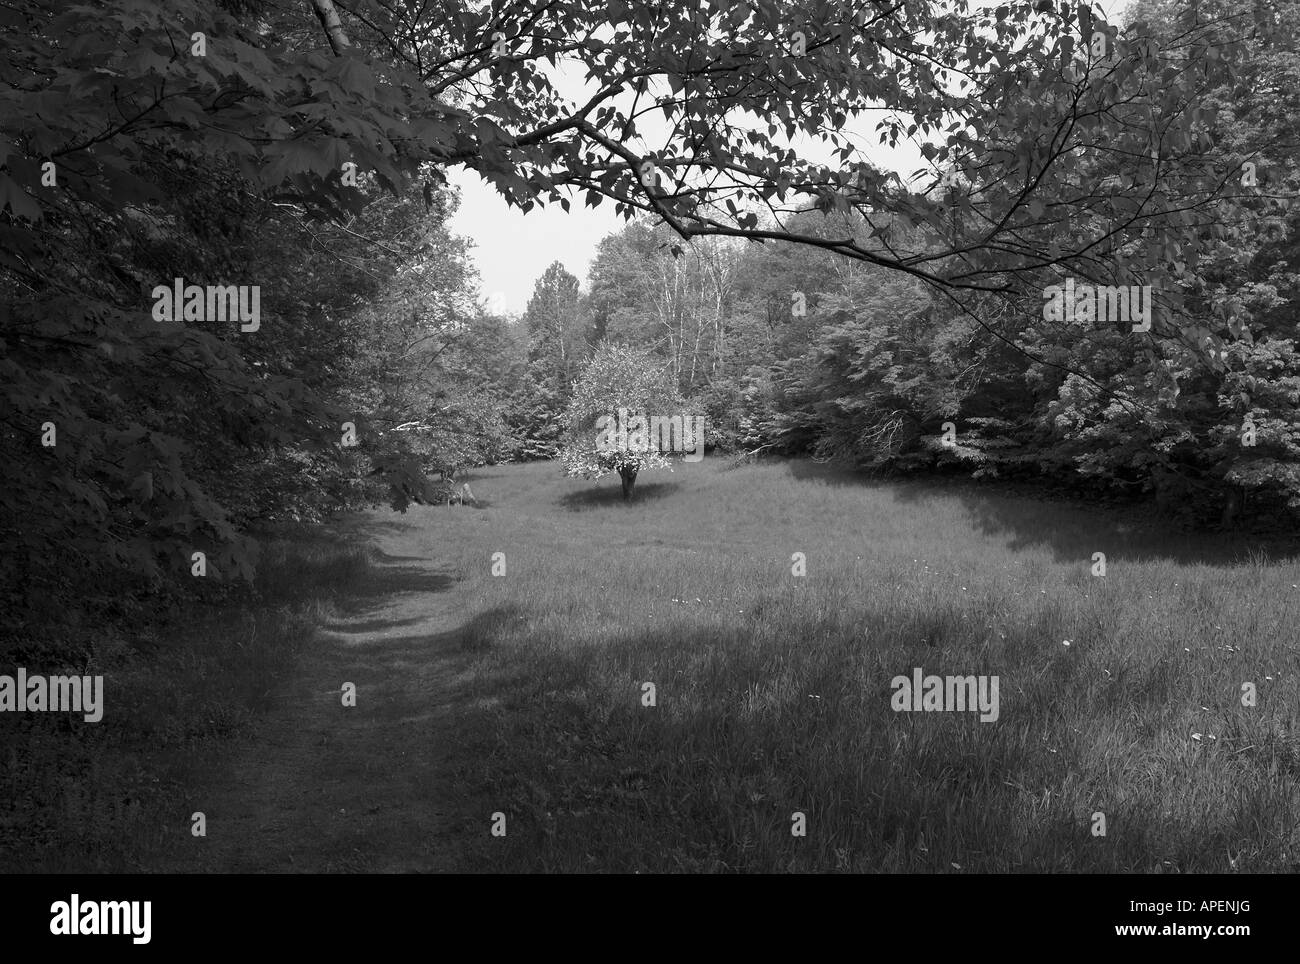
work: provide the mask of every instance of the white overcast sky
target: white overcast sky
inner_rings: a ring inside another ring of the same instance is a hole
[[[480,273],[482,295],[490,309],[516,315],[523,313],[537,280],[551,263],[558,260],[585,285],[587,272],[600,239],[622,227],[624,220],[615,214],[613,202],[607,199],[594,210],[575,198],[567,215],[558,205],[536,207],[526,215],[508,206],[495,189],[467,169],[459,167],[447,172],[449,181],[461,190],[461,205],[451,224],[452,231],[473,241],[472,257]],[[866,156],[881,169],[896,170],[905,177],[923,165],[914,145],[906,144],[893,151],[882,145],[872,146],[873,137],[866,139]],[[576,99],[582,91],[581,71],[563,66],[553,75],[559,91]],[[1112,20],[1127,5],[1126,0],[1104,0],[1096,4]],[[831,158],[813,149],[813,143],[804,143],[801,151],[823,163]],[[648,122],[642,126],[647,136],[662,135]],[[998,0],[978,0],[973,6],[991,5]],[[873,129],[876,118],[870,119],[863,131]]]

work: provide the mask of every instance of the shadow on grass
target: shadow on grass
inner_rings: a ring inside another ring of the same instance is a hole
[[[319,693],[313,698],[331,707],[301,713],[310,736],[308,753],[288,776],[295,788],[277,808],[241,801],[241,838],[224,849],[182,869],[212,872],[467,872],[484,869],[460,862],[464,841],[482,831],[484,815],[499,809],[500,803],[485,796],[485,787],[460,777],[472,747],[488,745],[499,720],[479,692],[455,683],[500,630],[520,617],[508,606],[481,613],[468,620],[433,621],[426,631],[409,631],[424,618],[378,618],[359,624],[341,622],[323,626],[313,658],[329,675],[354,682],[358,696],[355,709],[340,711],[336,693]],[[232,769],[243,757],[224,760],[218,783],[237,779]]]
[[[1105,552],[1108,559],[1135,561],[1171,561],[1181,565],[1206,564],[1223,566],[1246,565],[1263,552],[1269,565],[1287,565],[1300,555],[1300,539],[1230,533],[1183,531],[1161,520],[1154,505],[1137,504],[1110,506],[1089,504],[1050,487],[1026,486],[1024,492],[1000,492],[998,482],[981,482],[960,475],[918,478],[892,478],[857,472],[849,467],[791,459],[784,464],[794,478],[837,486],[852,486],[885,492],[915,513],[925,502],[954,499],[962,504],[977,531],[990,538],[1004,540],[1009,549],[1049,548],[1058,562],[1090,562],[1093,552]]]
[[[1241,566],[1250,564],[1262,555],[1269,565],[1289,565],[1300,550],[1295,540],[1233,533],[1187,532],[1162,524],[1153,507],[1146,509],[1140,506],[1115,510],[1051,499],[1037,499],[980,492],[967,485],[940,487],[903,483],[892,487],[896,501],[911,505],[946,496],[959,500],[977,530],[987,537],[1003,540],[1009,549],[1048,548],[1058,562],[1089,562],[1094,552],[1104,552],[1107,558],[1141,562],[1168,561],[1181,565]]]
[[[419,566],[400,564],[396,561],[419,558],[391,556],[355,545],[342,556],[314,554],[295,555],[291,570],[278,569],[266,573],[259,584],[268,603],[301,604],[324,598],[346,612],[353,612],[375,599],[402,593],[439,592],[449,588],[455,582],[449,575],[433,572]]]
[[[570,511],[582,511],[593,508],[623,505],[635,505],[672,496],[681,488],[681,483],[677,481],[638,482],[634,488],[631,502],[624,503],[621,485],[603,480],[601,482],[591,483],[590,487],[564,494],[558,501],[561,506]]]
[[[815,462],[810,459],[795,459],[777,456],[771,456],[756,464],[784,466],[794,478],[803,481],[816,481],[835,486],[868,487],[884,487],[887,483],[877,474],[863,472],[846,465],[830,462]]]
[[[1088,738],[1134,710],[1129,702],[1062,722],[1056,700],[1005,701],[1001,723],[980,724],[971,713],[893,713],[886,672],[876,692],[864,693],[833,666],[815,661],[789,661],[781,687],[770,687],[769,653],[746,654],[713,629],[631,632],[587,646],[519,635],[518,612],[489,615],[477,651],[491,653],[504,618],[515,640],[475,667],[458,696],[464,779],[499,804],[510,825],[507,838],[471,842],[473,869],[494,872],[953,872],[1226,872],[1225,853],[1251,852],[1258,871],[1285,869],[1261,849],[1265,838],[1290,824],[1283,781],[1262,767],[1246,775],[1222,760],[1198,777],[1200,790],[1235,802],[1199,823],[1155,812],[1149,799],[1107,807],[1107,818],[1125,833],[1094,839],[1078,815],[1085,801],[1070,789],[1086,761],[1096,768]],[[621,694],[622,666],[690,666],[693,656],[723,649],[728,670],[711,678],[689,670],[660,679],[657,707],[641,702],[641,676],[632,668]],[[808,837],[795,840],[789,827],[793,812],[809,813]],[[1057,789],[1050,808],[1027,787]],[[1118,747],[1112,765],[1121,772],[1133,747]],[[1237,796],[1244,779],[1252,792]]]
[[[385,563],[381,561],[367,566],[342,590],[333,594],[331,600],[337,609],[345,615],[352,615],[374,606],[375,600],[386,600],[406,594],[441,593],[451,588],[456,580],[446,573],[432,572],[421,567]]]
[[[363,635],[400,626],[414,625],[423,621],[421,617],[412,617],[399,620],[377,619],[341,624],[329,627],[331,632],[349,635]]]
[[[370,535],[408,528],[398,523],[372,520],[351,526],[345,535],[305,527],[294,536],[283,529],[273,533],[253,598],[187,610],[182,619],[129,627],[137,642],[110,663],[89,663],[76,672],[105,674],[107,707],[102,725],[87,726],[62,714],[0,714],[0,783],[9,793],[0,796],[0,872],[140,872],[200,859],[187,833],[176,834],[176,814],[192,812],[240,775],[234,770],[253,737],[281,719],[288,728],[300,717],[281,711],[316,698],[302,692],[302,678],[323,660],[339,665],[339,679],[348,679],[358,649],[371,654],[372,678],[383,681],[416,663],[435,670],[443,654],[388,648],[388,642],[370,635],[421,623],[404,594],[431,598],[453,586],[451,575],[409,564],[419,557],[381,551],[366,541]],[[356,751],[347,761],[361,768],[368,752],[383,758],[389,751],[351,741],[340,743]],[[459,627],[422,639],[459,653]],[[330,607],[343,618],[362,617],[328,634],[319,618]],[[421,747],[401,732],[394,734],[399,749],[418,755]],[[421,698],[416,692],[393,709],[413,715]],[[283,779],[322,782],[319,773],[285,773]],[[32,672],[62,672],[60,665],[34,663]],[[370,785],[359,777],[339,793]],[[256,850],[260,840],[251,836],[240,844]],[[268,868],[283,871],[295,869],[287,863]],[[356,851],[337,840],[342,854]],[[144,646],[137,637],[158,637]],[[287,728],[273,734],[287,740]]]

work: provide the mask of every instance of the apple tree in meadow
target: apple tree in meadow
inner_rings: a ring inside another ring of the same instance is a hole
[[[651,417],[685,416],[684,404],[665,361],[639,349],[602,343],[575,384],[573,395],[563,418],[564,442],[559,458],[568,476],[596,479],[615,472],[620,476],[624,501],[630,501],[638,474],[645,469],[672,468],[666,454],[660,448],[659,434],[651,435],[647,421]],[[626,413],[626,445],[615,421],[621,423]]]

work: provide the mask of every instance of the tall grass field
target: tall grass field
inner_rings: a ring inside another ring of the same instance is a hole
[[[508,816],[504,838],[477,837],[470,865],[495,870],[975,872],[1038,871],[1178,872],[1287,871],[1300,867],[1300,687],[1296,684],[1300,565],[1250,546],[1106,521],[1101,512],[964,488],[875,483],[800,461],[735,469],[707,460],[644,478],[632,506],[620,503],[616,483],[561,480],[548,464],[484,470],[480,487],[494,503],[480,515],[428,511],[430,551],[452,551],[476,620],[463,641],[477,659],[466,685],[491,721],[490,738],[466,749],[463,775]],[[976,713],[895,711],[891,679],[924,674],[998,676],[1001,713],[990,723]],[[504,553],[505,575],[491,575],[496,552]]]
[[[628,505],[614,476],[595,483],[565,478],[551,462],[479,468],[470,476],[479,506],[415,506],[292,533],[270,544],[251,602],[177,620],[125,651],[92,653],[90,671],[106,672],[114,709],[97,729],[8,714],[0,760],[0,867],[34,870],[429,869],[487,872],[1289,872],[1300,868],[1300,687],[1297,682],[1300,566],[1289,552],[1238,537],[1193,536],[1161,528],[1158,520],[1020,495],[990,486],[874,480],[800,460],[741,466],[708,459],[642,476]],[[899,705],[895,680],[915,675],[998,678],[997,713]],[[187,823],[193,811],[209,811],[210,839],[197,844]],[[339,709],[339,680],[359,680],[357,709]],[[238,856],[221,849],[221,834],[251,841]],[[244,802],[240,834],[227,830]]]

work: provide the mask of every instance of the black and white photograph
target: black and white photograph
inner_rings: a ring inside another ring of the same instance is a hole
[[[1002,895],[1024,907],[1092,879],[1086,925],[1112,948],[1165,936],[1236,954],[1266,932],[1254,888],[1300,868],[1300,207],[1300,0],[67,0],[0,0],[0,890],[29,900],[4,926],[87,949],[144,945],[181,925],[174,899],[194,886],[225,899],[307,901],[313,886],[418,895],[411,876],[823,877],[819,890]]]

